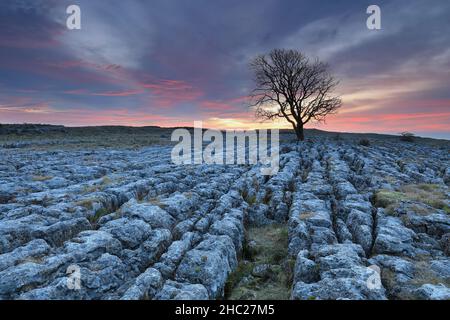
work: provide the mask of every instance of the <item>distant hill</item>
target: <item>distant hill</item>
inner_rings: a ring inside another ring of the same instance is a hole
[[[0,134],[34,134],[54,132],[66,132],[66,128],[64,126],[60,125],[36,124],[0,124]]]
[[[39,124],[0,124],[0,135],[19,135],[28,136],[51,134],[85,136],[115,134],[113,135],[128,134],[164,134],[165,136],[175,129],[182,128],[192,131],[193,127],[170,127],[148,126],[136,127],[115,125],[95,126],[73,127],[68,127],[61,125]],[[351,140],[363,138],[377,140],[395,140],[400,139],[398,135],[387,134],[367,133],[334,132],[315,129],[305,129],[305,133],[306,139],[313,138],[328,138],[338,140],[344,140],[349,139]],[[415,137],[416,140],[423,141],[447,142],[450,140],[429,138]],[[280,129],[280,135],[284,136],[293,134],[293,130],[289,129]]]

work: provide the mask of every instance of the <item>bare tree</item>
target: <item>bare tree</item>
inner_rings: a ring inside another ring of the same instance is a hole
[[[339,82],[328,71],[328,65],[316,59],[312,61],[300,52],[295,50],[275,49],[267,55],[259,55],[251,61],[250,66],[254,74],[255,87],[251,95],[251,106],[256,108],[256,116],[268,120],[273,120],[277,118],[285,118],[293,127],[299,140],[304,140],[304,125],[313,119],[317,121],[323,121],[328,114],[336,113],[341,104],[341,98],[331,95]]]

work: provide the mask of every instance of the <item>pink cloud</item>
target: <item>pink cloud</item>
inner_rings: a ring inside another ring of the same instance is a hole
[[[428,131],[439,132],[449,132],[448,123],[450,123],[450,112],[410,113],[400,113],[392,114],[388,113],[382,114],[369,114],[366,116],[356,113],[343,113],[332,115],[327,118],[326,124],[318,124],[310,123],[307,127],[313,127],[325,130],[349,132],[366,132],[389,133],[397,133],[405,131],[418,132],[424,132]]]
[[[244,96],[240,97],[222,100],[207,100],[201,101],[199,105],[202,110],[204,114],[211,116],[217,116],[225,114],[229,117],[232,114],[239,114],[248,116],[248,112],[245,112],[245,109],[249,110],[246,107],[246,105],[249,101],[249,96]]]
[[[32,106],[17,108],[5,108],[0,106],[0,117],[4,123],[21,123],[25,122],[34,123],[38,123],[61,124],[69,126],[83,126],[88,125],[92,126],[103,125],[121,125],[144,126],[152,125],[167,126],[188,126],[193,124],[191,122],[181,120],[176,116],[170,116],[150,114],[138,111],[132,111],[127,108],[112,110],[94,110],[86,108],[73,108],[69,110],[61,110],[53,107],[48,104],[41,104]]]
[[[154,97],[153,101],[156,106],[163,107],[171,107],[179,103],[188,102],[194,101],[203,96],[203,92],[190,84],[184,81],[178,80],[155,80],[149,83],[142,83],[141,86],[146,89],[149,90]]]
[[[144,91],[141,90],[126,90],[122,91],[111,91],[96,93],[92,93],[92,95],[97,96],[119,97],[123,97],[135,95],[140,94]]]
[[[225,102],[209,101],[204,101],[200,103],[200,105],[201,107],[209,111],[224,111],[236,109],[234,108],[236,107]]]
[[[64,60],[66,61],[54,62],[46,62],[45,64],[50,67],[58,69],[66,69],[79,68],[79,67],[95,69],[107,71],[115,71],[120,70],[123,68],[119,65],[115,64],[102,64],[94,63],[84,60]]]
[[[73,90],[69,90],[63,91],[64,94],[75,95],[83,95],[88,94],[87,90],[83,89],[75,89]]]

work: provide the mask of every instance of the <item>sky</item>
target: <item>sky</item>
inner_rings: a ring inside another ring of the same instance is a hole
[[[249,61],[258,54],[266,53],[275,48],[292,48],[327,62],[340,83],[336,91],[344,102],[338,114],[330,116],[324,124],[311,123],[307,126],[330,131],[394,133],[409,131],[419,135],[450,139],[450,0],[337,1],[267,0],[129,0],[125,1],[113,0],[6,0],[0,2],[0,123],[44,123],[71,126],[99,125],[166,126],[193,126],[193,121],[203,121],[203,127],[230,129],[289,127],[284,121],[262,123],[246,105],[252,88],[252,75],[248,67]],[[369,30],[366,26],[367,6],[377,4],[381,10],[381,30]],[[79,5],[81,12],[81,30],[68,30],[66,8],[73,4]]]

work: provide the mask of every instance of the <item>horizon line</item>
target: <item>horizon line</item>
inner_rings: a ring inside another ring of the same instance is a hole
[[[194,129],[194,126],[173,126],[151,125],[122,125],[118,124],[116,125],[112,124],[90,125],[65,125],[61,124],[41,123],[1,123],[0,121],[0,126],[5,125],[27,125],[50,126],[55,126],[67,128],[88,128],[111,127],[134,128],[149,128],[151,127],[163,129],[175,129],[179,128],[190,129]],[[399,137],[402,132],[396,133],[365,132],[332,131],[315,128],[305,128],[305,130],[313,130],[331,134],[349,134],[372,135],[382,135],[386,136]],[[216,128],[202,127],[203,130],[231,131],[265,130],[272,130],[276,129],[281,130],[293,131],[293,128],[281,128],[277,127],[269,128],[236,129],[226,128]],[[413,133],[416,138],[450,141],[450,136],[449,138],[441,137],[423,136],[418,134]],[[443,133],[446,134],[450,134],[450,133]]]

